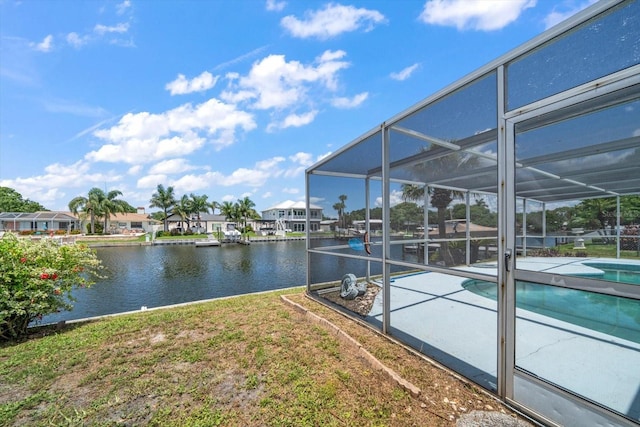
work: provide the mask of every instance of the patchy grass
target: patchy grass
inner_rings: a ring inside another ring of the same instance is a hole
[[[561,255],[587,256],[590,257],[601,257],[616,258],[616,251],[617,249],[615,244],[599,244],[585,243],[585,249],[574,249],[574,242],[566,244],[560,245],[556,248]],[[638,259],[640,256],[640,252],[633,250],[621,250],[620,253],[621,258],[634,259]]]
[[[63,425],[236,426],[452,426],[460,415],[475,409],[500,410],[501,406],[485,394],[368,329],[309,299],[300,293],[289,297],[346,330],[384,363],[424,391],[421,396],[414,397],[381,373],[370,368],[345,344],[322,327],[306,322],[302,315],[280,300],[282,291],[220,300],[177,308],[154,310],[85,323],[71,324],[58,330],[51,328],[36,329],[24,342],[0,344],[0,425],[30,426]]]

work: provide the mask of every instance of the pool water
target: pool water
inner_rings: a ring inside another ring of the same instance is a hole
[[[603,275],[593,276],[605,280],[621,283],[640,285],[640,269],[638,266],[630,265],[617,265],[605,263],[584,263],[584,265],[602,270]]]
[[[516,281],[516,307],[523,309],[627,340],[640,344],[640,301],[627,298],[557,287],[522,281]],[[497,287],[495,283],[472,279],[461,283],[465,289],[478,295],[495,300],[497,299]]]

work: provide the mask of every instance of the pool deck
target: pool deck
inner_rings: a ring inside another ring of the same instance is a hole
[[[468,279],[434,272],[426,272],[393,278],[391,285],[391,334],[453,369],[490,389],[495,389],[497,358],[497,305],[495,301],[466,290],[461,284]],[[516,365],[541,378],[607,406],[636,420],[640,420],[640,340],[630,341],[526,310],[516,308]],[[598,258],[529,258],[517,260],[518,268],[562,274],[592,274],[597,270],[582,263],[593,262],[640,265],[639,261]],[[367,318],[368,322],[380,327],[382,319],[382,293],[380,291]],[[486,268],[470,267],[464,270],[486,273]]]

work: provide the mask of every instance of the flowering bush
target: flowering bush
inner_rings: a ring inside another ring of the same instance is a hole
[[[43,239],[36,241],[21,239],[8,232],[0,241],[0,340],[13,339],[25,333],[29,324],[40,319],[44,315],[72,309],[72,300],[71,291],[76,287],[86,287],[94,284],[94,279],[100,277],[101,264],[92,250],[85,245],[61,245],[52,239]]]

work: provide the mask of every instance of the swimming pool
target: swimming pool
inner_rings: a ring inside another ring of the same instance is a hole
[[[603,273],[590,276],[620,283],[625,283],[637,285],[640,285],[640,266],[628,264],[618,264],[586,262],[582,264],[584,265],[598,269]]]
[[[524,281],[516,281],[516,307],[560,320],[634,342],[640,343],[640,301],[626,298],[546,285]],[[620,282],[640,285],[640,265],[584,262],[584,265],[602,270],[599,274],[590,274],[589,276]],[[496,283],[473,279],[462,282],[462,286],[467,290],[476,294],[497,301],[497,287]]]

